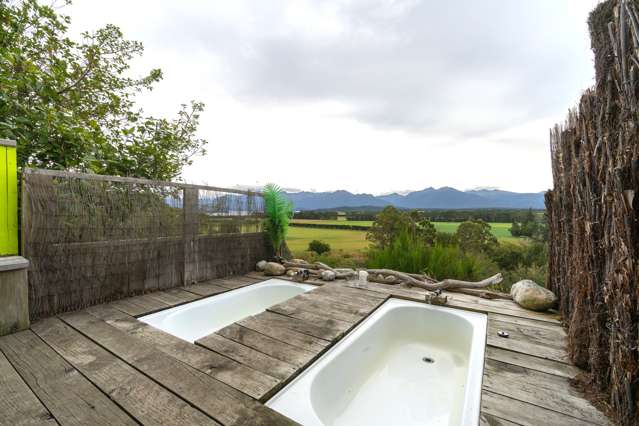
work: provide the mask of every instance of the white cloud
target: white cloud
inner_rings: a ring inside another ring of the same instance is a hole
[[[151,114],[173,114],[179,104],[195,98],[208,104],[202,119],[201,135],[209,140],[209,154],[184,171],[185,179],[219,185],[258,184],[273,181],[285,186],[322,190],[335,189],[379,193],[397,189],[419,189],[429,186],[452,186],[460,188],[495,186],[518,191],[539,191],[551,186],[547,131],[577,100],[594,76],[586,24],[587,14],[597,0],[492,0],[418,1],[414,0],[336,1],[127,1],[94,2],[77,0],[69,9],[75,33],[111,22],[121,27],[127,37],[142,41],[146,48],[144,58],[136,62],[135,71],[161,66],[166,79],[139,101]]]

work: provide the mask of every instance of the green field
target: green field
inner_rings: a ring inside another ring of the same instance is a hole
[[[295,252],[307,250],[309,242],[315,239],[326,242],[330,245],[332,250],[343,250],[349,252],[360,251],[368,247],[369,242],[365,239],[366,231],[345,230],[314,228],[295,227],[289,227],[289,234],[287,240],[290,249]],[[511,223],[490,223],[492,232],[499,241],[520,243],[525,240],[520,238],[512,237],[509,230]],[[369,221],[318,220],[302,219],[294,219],[293,223],[307,223],[320,224],[343,225],[371,226],[373,222]],[[438,232],[454,233],[461,222],[433,222]]]
[[[341,225],[372,226],[373,221],[354,221],[332,220],[295,219],[294,218],[293,223],[297,223],[320,224]],[[492,233],[498,238],[512,238],[509,230],[512,225],[509,223],[490,223]],[[440,232],[454,233],[457,229],[461,222],[432,222],[436,229]]]
[[[310,228],[298,227],[290,227],[288,232],[287,243],[291,251],[296,252],[307,250],[309,242],[316,239],[330,244],[332,250],[343,250],[347,252],[351,252],[360,251],[368,247],[369,243],[366,239],[366,231],[343,230],[333,229]]]

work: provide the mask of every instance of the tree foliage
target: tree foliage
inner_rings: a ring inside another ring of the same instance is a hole
[[[285,241],[288,230],[289,223],[293,216],[293,205],[283,194],[281,188],[273,184],[267,184],[263,191],[266,217],[265,224],[265,229],[268,235],[272,245],[278,254],[281,253],[282,247]]]
[[[482,252],[489,252],[497,247],[498,243],[495,237],[491,232],[491,226],[482,220],[475,220],[471,221],[467,221],[460,224],[455,235],[460,248],[465,251]]]
[[[174,120],[147,116],[135,106],[135,95],[149,89],[163,77],[160,69],[153,69],[148,74],[135,78],[129,76],[130,61],[144,53],[142,43],[125,39],[118,26],[108,25],[93,32],[83,33],[80,41],[71,40],[66,34],[71,19],[53,8],[33,0],[0,0],[0,137],[17,140],[19,165],[58,169],[67,169],[168,180],[176,177],[195,155],[204,153],[205,140],[196,138],[199,117],[204,105],[198,101],[182,106]]]
[[[437,233],[433,224],[421,213],[417,211],[403,212],[392,206],[387,206],[377,215],[373,224],[367,234],[366,238],[374,244],[378,248],[383,248],[387,247],[404,231],[415,236],[422,243],[428,245],[432,245],[436,238]]]
[[[538,241],[548,241],[548,228],[546,218],[540,219],[536,217],[532,210],[529,210],[524,216],[521,221],[513,221],[510,230],[511,234],[515,237],[528,237]]]
[[[329,244],[319,240],[313,240],[309,243],[308,250],[314,252],[319,255],[329,252],[331,248]]]

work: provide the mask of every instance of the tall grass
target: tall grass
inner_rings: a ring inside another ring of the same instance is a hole
[[[428,246],[406,232],[402,232],[390,245],[383,249],[371,249],[369,252],[367,266],[371,268],[384,268],[413,273],[425,273],[437,279],[453,278],[464,280],[479,280],[494,273],[497,269],[495,264],[482,254],[464,252],[456,246],[448,246],[440,245]]]

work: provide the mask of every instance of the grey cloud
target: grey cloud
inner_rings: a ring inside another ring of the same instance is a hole
[[[175,29],[165,36],[168,43],[184,47],[185,38],[223,63],[223,78],[230,92],[246,102],[291,102],[336,101],[346,105],[355,119],[374,126],[465,137],[477,137],[499,129],[561,112],[569,106],[592,73],[588,56],[584,54],[586,9],[575,19],[575,3],[552,0],[518,1],[506,0],[403,1],[316,2],[317,16],[328,7],[344,31],[326,34],[304,29],[304,22],[291,22],[285,13],[292,5],[285,1],[245,3],[248,16],[239,20],[219,19],[212,10],[177,10],[171,18]]]

